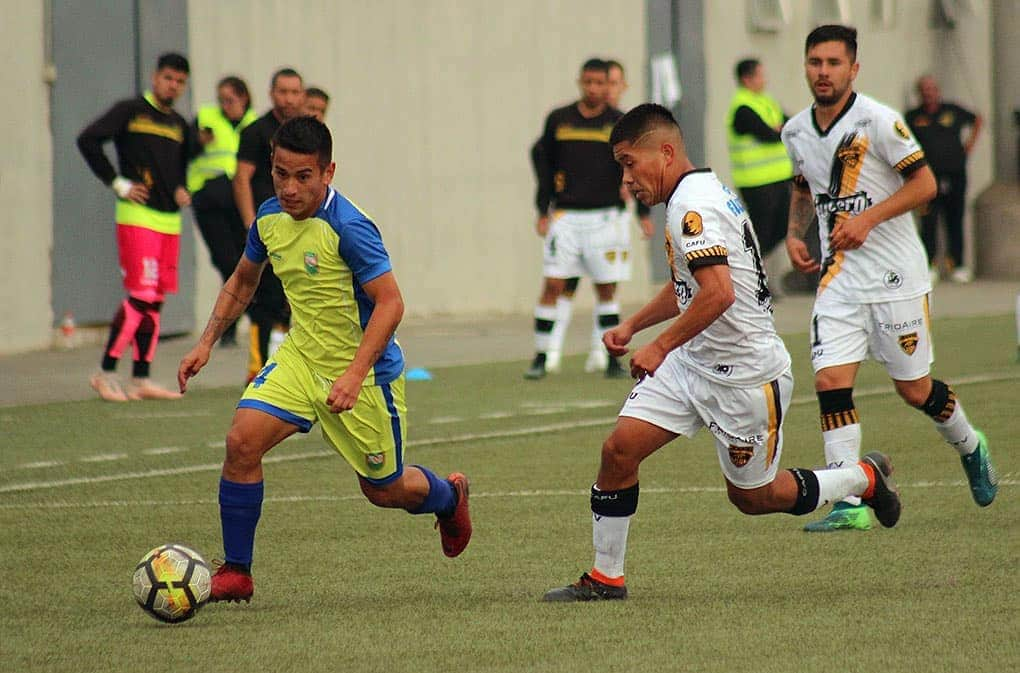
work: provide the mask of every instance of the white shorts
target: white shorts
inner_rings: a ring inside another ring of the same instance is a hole
[[[612,283],[630,279],[629,240],[621,239],[622,213],[626,213],[617,207],[593,210],[559,210],[552,215],[549,229],[543,244],[543,275],[548,278],[569,278],[587,276],[595,283]]]
[[[788,368],[776,381],[752,388],[742,388],[723,385],[705,376],[671,353],[652,376],[647,376],[634,386],[619,415],[643,420],[668,431],[693,438],[702,427],[707,427],[714,436],[719,463],[725,478],[736,487],[743,489],[757,488],[772,482],[778,470],[783,443],[782,424],[791,401],[793,389],[793,376]]]
[[[894,302],[865,304],[849,303],[824,291],[815,301],[810,332],[812,364],[815,372],[827,367],[862,362],[870,356],[883,366],[893,380],[912,381],[928,375],[933,359],[928,295]]]

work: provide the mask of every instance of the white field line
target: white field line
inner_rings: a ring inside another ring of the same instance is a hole
[[[131,412],[114,414],[113,418],[120,420],[129,419],[145,419],[178,418],[205,417],[212,416],[214,412],[210,411],[200,411],[177,411],[149,412]]]
[[[21,492],[52,488],[125,480],[162,477],[206,471],[218,471],[223,467],[220,463],[175,467],[171,468],[47,481],[25,482],[0,486],[0,493]],[[420,440],[407,441],[407,447],[420,447],[501,439],[614,424],[616,417],[561,422],[510,430],[502,430],[484,433],[473,433]],[[335,455],[333,451],[321,450],[284,455],[265,457],[264,463],[287,462]],[[957,385],[1020,379],[1018,375],[988,374],[956,378],[952,384]],[[890,385],[856,390],[854,394],[857,398],[896,394]],[[813,396],[794,397],[791,405],[815,404],[817,399]]]
[[[94,509],[130,507],[166,506],[181,507],[218,505],[218,501],[213,498],[187,500],[127,500],[72,502],[0,503],[0,510],[48,510],[71,509]],[[589,495],[588,490],[558,489],[541,490],[521,490],[472,493],[471,498],[498,498],[571,497],[582,498]],[[332,495],[313,496],[305,495],[266,497],[264,503],[294,503],[362,501],[364,497],[361,493],[340,496]],[[726,488],[715,486],[690,486],[686,487],[642,487],[642,495],[655,494],[685,494],[724,493]],[[963,480],[939,480],[897,484],[902,489],[965,488],[967,483]],[[999,484],[1005,486],[1020,486],[1020,480],[1013,479],[1011,473],[1000,479]]]

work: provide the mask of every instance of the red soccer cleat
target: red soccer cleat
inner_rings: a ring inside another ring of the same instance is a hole
[[[445,518],[437,516],[436,526],[440,531],[442,547],[445,555],[452,558],[461,554],[468,544],[472,534],[472,527],[468,507],[469,482],[466,476],[458,472],[450,474],[447,479],[458,495],[458,502],[452,514]]]
[[[219,562],[219,566],[211,578],[211,588],[209,602],[219,602],[223,601],[238,602],[243,601],[250,602],[254,589],[253,580],[250,573],[231,563]],[[214,565],[218,563],[214,560]]]

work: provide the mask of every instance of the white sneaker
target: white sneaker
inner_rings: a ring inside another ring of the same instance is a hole
[[[604,372],[608,364],[608,352],[603,349],[592,350],[587,357],[583,370],[587,373]]]
[[[951,278],[953,282],[965,284],[973,281],[973,273],[968,267],[960,266],[955,269],[952,273]]]
[[[547,351],[546,356],[546,362],[545,364],[547,373],[559,373],[561,370],[561,358],[562,360],[561,352],[557,351]]]

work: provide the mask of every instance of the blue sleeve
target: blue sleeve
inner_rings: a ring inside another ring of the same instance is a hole
[[[350,268],[358,282],[363,284],[392,270],[388,254],[383,244],[380,233],[372,222],[364,219],[356,219],[347,223],[340,232],[339,253]]]
[[[251,261],[255,263],[262,263],[267,259],[268,255],[266,247],[259,236],[258,227],[258,220],[249,228],[245,247],[245,256]]]

